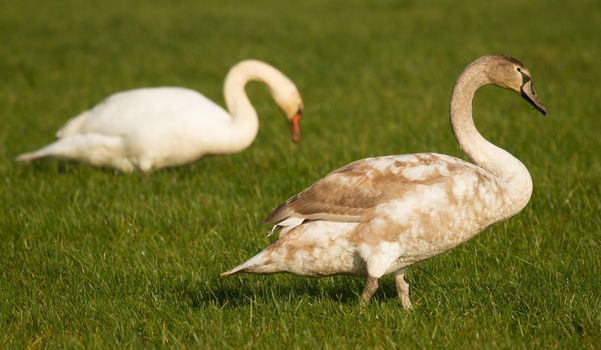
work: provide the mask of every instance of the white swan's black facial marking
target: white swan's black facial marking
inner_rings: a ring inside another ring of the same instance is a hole
[[[518,66],[516,69],[518,73],[520,73],[522,80],[522,84],[520,89],[520,93],[522,97],[532,105],[537,110],[544,115],[546,115],[546,109],[544,105],[537,99],[537,95],[533,87],[531,77],[527,74],[526,74],[522,68]]]

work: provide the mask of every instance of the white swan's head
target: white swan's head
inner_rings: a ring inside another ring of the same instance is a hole
[[[531,75],[528,69],[518,60],[512,57],[504,55],[495,55],[491,56],[485,56],[480,59],[486,61],[488,68],[486,71],[487,75],[491,82],[499,86],[513,91],[519,94],[535,108],[544,115],[546,114],[546,108],[538,99],[537,95],[533,87]]]
[[[300,129],[299,125],[303,111],[303,101],[296,87],[289,79],[285,78],[278,83],[278,86],[271,89],[272,95],[276,103],[284,114],[288,122],[292,141],[296,143],[300,141]]]
[[[250,80],[259,80],[267,85],[274,100],[280,109],[285,115],[290,127],[291,137],[294,142],[300,141],[300,133],[299,124],[303,109],[303,103],[299,92],[294,83],[280,71],[271,65],[261,61],[253,59],[248,59],[239,62],[230,69],[226,77],[224,84],[224,94],[228,110],[232,113],[237,110],[236,103],[236,98],[244,94],[244,86]]]

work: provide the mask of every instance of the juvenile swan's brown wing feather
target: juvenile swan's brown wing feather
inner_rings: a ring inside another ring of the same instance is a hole
[[[364,159],[347,165],[334,171],[305,190],[287,200],[272,211],[263,223],[278,222],[289,217],[299,217],[309,219],[325,219],[335,221],[358,221],[364,211],[374,206],[381,195],[373,188],[372,179],[367,176],[370,167]]]
[[[440,173],[448,171],[450,163],[463,162],[451,157],[425,153],[423,154],[369,158],[353,162],[334,171],[305,190],[289,199],[273,210],[263,222],[265,223],[278,222],[290,217],[296,217],[305,219],[350,222],[359,222],[366,211],[385,201],[398,197],[418,184],[430,183],[443,180]],[[406,170],[415,169],[419,167],[420,176],[408,176]]]

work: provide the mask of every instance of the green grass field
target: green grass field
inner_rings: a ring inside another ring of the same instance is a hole
[[[26,0],[0,2],[0,348],[74,347],[275,348],[392,348],[397,347],[560,348],[595,348],[601,340],[601,67],[601,3],[597,1],[298,1],[133,1],[86,2],[67,0],[44,2]],[[260,221],[272,208],[337,167],[367,156],[433,151],[462,157],[449,128],[447,104],[456,77],[471,60],[489,53],[506,53],[521,59],[531,71],[536,89],[550,112],[544,118],[512,92],[487,87],[476,96],[474,116],[481,133],[522,160],[531,171],[535,188],[530,204],[516,217],[490,228],[465,245],[413,268],[408,275],[415,310],[406,313],[399,305],[391,278],[384,278],[373,303],[364,309],[356,303],[364,281],[348,277],[309,279],[287,275],[219,277],[219,273],[255,254],[271,241]],[[285,123],[265,88],[255,83],[246,88],[260,115],[261,129],[253,146],[241,154],[207,158],[190,165],[156,172],[145,179],[77,163],[42,161],[30,166],[14,163],[14,156],[52,141],[54,132],[68,119],[113,92],[143,86],[175,85],[195,88],[222,105],[222,80],[230,66],[243,58],[258,58],[274,64],[295,81],[305,100],[302,144],[291,145]]]

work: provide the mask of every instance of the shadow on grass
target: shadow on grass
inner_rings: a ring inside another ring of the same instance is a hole
[[[33,161],[25,162],[19,162],[15,160],[17,170],[24,174],[25,173],[30,173],[34,175],[45,174],[69,174],[81,172],[83,169],[92,168],[108,175],[114,175],[119,174],[117,170],[107,167],[97,167],[81,162],[71,160],[48,158],[42,158]]]
[[[215,164],[202,164],[209,162],[212,156],[204,156],[203,158],[190,163],[181,165],[156,169],[147,174],[143,174],[136,170],[129,173],[107,166],[95,166],[88,163],[74,160],[50,158],[43,158],[27,162],[19,162],[15,160],[15,169],[22,175],[38,176],[41,174],[51,174],[66,175],[79,173],[83,171],[97,172],[112,177],[137,175],[141,180],[148,181],[148,178],[153,176],[158,177],[162,176],[170,178],[174,180],[192,180],[205,173],[213,173],[221,170],[215,168]]]
[[[363,279],[355,277],[326,277],[322,279],[298,277],[249,276],[234,278],[212,278],[203,282],[191,283],[184,283],[174,286],[172,292],[189,304],[193,308],[201,308],[212,305],[222,308],[238,308],[255,302],[270,304],[286,301],[306,299],[312,302],[329,302],[349,305],[358,304],[360,294],[363,288]],[[384,278],[380,282],[380,287],[374,297],[374,301],[396,299],[397,297],[392,281]]]

